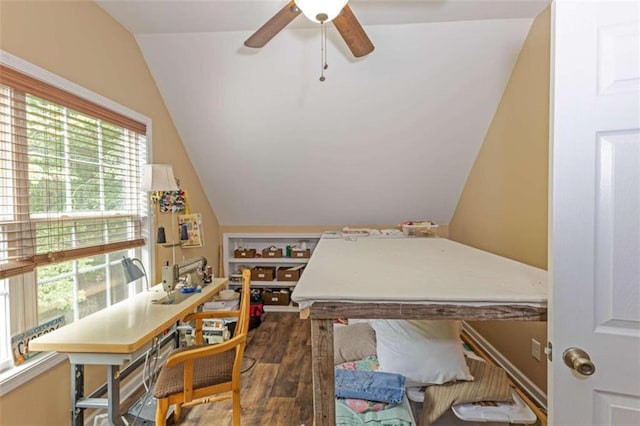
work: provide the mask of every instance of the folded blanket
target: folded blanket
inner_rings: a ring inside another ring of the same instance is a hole
[[[404,394],[405,378],[403,375],[373,371],[355,370],[335,369],[335,396],[341,398],[353,398],[391,403],[399,404],[402,400]]]
[[[425,397],[421,415],[420,426],[429,426],[434,422],[453,405],[483,401],[490,401],[503,402],[512,401],[512,394],[507,375],[503,369],[484,362],[471,359],[467,359],[470,372],[475,379],[471,382],[463,381],[451,382],[440,385],[433,385],[425,388]]]
[[[381,411],[371,411],[359,414],[355,412],[347,406],[338,400],[336,400],[336,426],[416,426],[408,400],[405,395],[401,404],[393,406]]]

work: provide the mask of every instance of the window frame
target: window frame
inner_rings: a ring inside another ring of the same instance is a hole
[[[9,321],[3,321],[0,325],[0,372],[13,367],[10,345],[10,332]],[[10,307],[9,290],[8,286],[9,284],[8,279],[2,279],[0,282],[0,317],[9,318],[11,310]]]
[[[152,120],[148,117],[130,109],[107,98],[0,49],[0,64],[14,69],[26,75],[85,99],[145,125],[146,129],[146,163],[150,163],[152,156]],[[24,330],[37,325],[37,284],[34,271],[14,277],[6,278],[9,295],[8,299],[10,328],[9,335],[15,334],[16,330]],[[67,358],[64,354],[47,354],[27,363],[0,372],[0,397],[44,371]],[[147,244],[136,248],[140,253],[140,258],[149,273],[148,279],[151,283],[155,282],[154,275],[154,268],[150,267],[153,263],[155,252],[153,244],[148,243],[152,234],[152,216],[151,207],[149,204],[143,213],[141,235]]]

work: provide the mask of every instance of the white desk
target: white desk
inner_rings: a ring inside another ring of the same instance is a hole
[[[292,295],[292,299],[299,303],[304,315],[308,314],[311,319],[314,416],[316,426],[335,426],[333,350],[333,319],[342,318],[501,320],[546,321],[547,305],[547,272],[543,270],[442,238],[387,238],[361,237],[354,241],[339,239],[321,239]]]
[[[107,408],[110,425],[121,424],[119,385],[119,369],[121,365],[136,359],[149,349],[152,340],[227,286],[227,280],[219,277],[204,287],[200,293],[184,294],[176,292],[177,303],[164,305],[151,302],[165,296],[161,286],[155,286],[149,291],[137,295],[61,328],[30,341],[29,346],[30,351],[50,351],[68,354],[71,363],[72,409],[71,425],[83,425],[83,408]],[[83,374],[83,366],[88,364],[106,365],[108,370],[107,377],[107,390],[108,398],[83,398],[83,383],[77,383],[77,378]]]

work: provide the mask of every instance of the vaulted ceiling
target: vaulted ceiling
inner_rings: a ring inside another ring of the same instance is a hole
[[[326,81],[319,82],[321,64],[319,27],[301,15],[262,49],[244,48],[243,41],[286,4],[286,0],[151,0],[97,0],[98,4],[135,36],[221,225],[296,225],[391,224],[413,218],[448,224],[534,17],[548,4],[548,0],[438,0],[352,1],[348,3],[375,46],[373,53],[355,60],[335,29],[329,24]]]

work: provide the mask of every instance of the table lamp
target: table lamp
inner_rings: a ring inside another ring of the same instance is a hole
[[[141,187],[143,191],[152,193],[152,198],[156,203],[160,198],[162,192],[179,190],[179,189],[174,176],[172,166],[167,164],[148,164],[144,166],[143,177]]]

